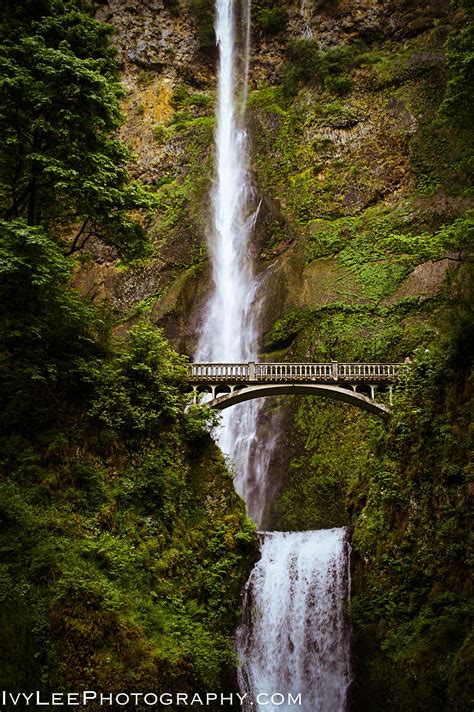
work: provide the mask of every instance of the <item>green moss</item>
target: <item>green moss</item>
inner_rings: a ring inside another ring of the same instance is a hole
[[[179,141],[186,156],[186,168],[184,172],[179,171],[177,177],[171,174],[163,175],[156,185],[156,193],[158,209],[154,227],[157,242],[172,241],[182,241],[185,231],[192,235],[195,230],[195,204],[200,204],[200,197],[207,192],[212,173],[213,159],[211,151],[213,139],[214,117],[199,117],[185,120],[180,119],[169,128],[168,132],[174,133],[173,141]],[[190,262],[180,266],[188,267],[198,259],[203,259],[201,254],[196,255],[195,250],[190,248],[189,254]],[[182,237],[177,237],[178,232]]]
[[[327,126],[334,128],[350,128],[358,123],[358,113],[356,109],[348,103],[340,100],[333,100],[323,105],[320,110],[323,117],[322,123]]]
[[[403,279],[417,264],[432,259],[439,259],[449,252],[469,248],[473,243],[473,225],[470,214],[447,223],[435,230],[428,231],[411,205],[407,203],[395,209],[384,207],[370,208],[359,216],[342,218],[333,221],[317,220],[309,223],[310,230],[306,245],[308,261],[337,253],[340,262],[352,276],[360,288],[359,296],[377,301],[395,291]]]
[[[416,177],[419,191],[421,195],[431,195],[441,188],[447,193],[453,195],[470,195],[472,191],[470,187],[473,171],[473,160],[470,148],[470,131],[466,129],[459,129],[453,132],[453,127],[450,121],[436,113],[432,113],[429,118],[418,131],[411,144],[411,153],[414,172]]]
[[[179,110],[187,108],[196,109],[207,109],[212,108],[213,100],[212,94],[193,91],[185,84],[179,84],[173,91],[171,100],[174,108]]]
[[[292,359],[302,358],[317,361],[401,361],[420,345],[427,346],[436,338],[439,332],[436,327],[440,317],[434,307],[436,301],[421,303],[416,297],[403,300],[390,307],[355,304],[351,305],[339,302],[289,312],[277,321],[265,336],[265,348],[270,352],[280,348],[291,346]]]
[[[351,499],[363,487],[366,494],[363,502],[355,505],[353,547],[363,563],[359,564],[353,608],[359,665],[358,674],[365,684],[356,690],[356,709],[395,709],[400,706],[417,710],[459,710],[470,693],[468,680],[466,689],[460,690],[456,659],[468,656],[469,644],[466,634],[473,614],[465,574],[466,570],[467,542],[464,535],[468,514],[466,468],[471,444],[461,436],[472,404],[472,393],[465,389],[465,377],[469,378],[471,371],[468,343],[472,341],[472,318],[465,322],[461,309],[461,319],[451,311],[452,326],[444,325],[444,336],[432,350],[418,352],[404,388],[399,392],[388,437],[378,451],[379,472],[370,467],[359,483],[355,482]],[[371,691],[369,700],[362,687]]]
[[[272,515],[283,530],[318,529],[347,525],[347,515],[345,504],[346,493],[359,472],[365,471],[372,456],[369,449],[361,445],[372,431],[379,432],[384,426],[349,406],[318,398],[309,398],[304,401],[294,399],[291,405],[295,413],[292,449],[296,451],[291,460],[288,477],[277,501],[274,505]]]
[[[352,72],[357,63],[357,59],[365,49],[364,43],[357,41],[350,45],[333,47],[321,51],[316,40],[311,38],[294,40],[289,43],[287,50],[287,59],[282,70],[282,83],[284,92],[287,97],[294,96],[303,84],[312,84],[317,86],[337,95],[346,95],[352,87]]]
[[[152,130],[153,140],[159,144],[164,143],[167,138],[168,133],[165,127],[161,125],[155,125]]]

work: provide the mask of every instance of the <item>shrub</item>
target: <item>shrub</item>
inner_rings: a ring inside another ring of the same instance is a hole
[[[287,17],[285,9],[279,5],[270,4],[270,5],[259,3],[254,6],[253,14],[254,18],[254,23],[263,34],[271,34],[280,32],[285,28]]]
[[[215,45],[214,18],[214,6],[212,0],[188,0],[190,9],[196,22],[198,37],[201,51],[207,51],[216,46]]]
[[[91,415],[131,442],[137,437],[152,436],[163,423],[177,418],[183,407],[184,403],[182,392],[186,374],[185,359],[179,356],[173,351],[157,328],[147,323],[142,323],[128,331],[127,339],[117,346],[114,358],[103,365],[99,375],[97,392],[92,404]]]
[[[164,142],[167,136],[167,133],[166,128],[161,125],[155,125],[152,129],[152,133],[154,141],[160,144]]]
[[[355,59],[361,52],[361,44],[357,42],[345,47],[336,47],[325,50],[320,50],[318,44],[313,38],[305,39],[292,40],[287,49],[287,58],[282,71],[282,79],[283,89],[286,96],[293,96],[301,84],[316,84],[335,94],[344,95],[351,89],[352,81],[349,72],[354,67]]]

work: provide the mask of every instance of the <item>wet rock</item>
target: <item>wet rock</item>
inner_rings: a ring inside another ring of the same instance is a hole
[[[434,296],[440,292],[446,277],[449,272],[459,267],[459,255],[449,255],[442,259],[435,261],[428,261],[416,266],[393,295],[383,302],[389,305],[397,302],[404,298],[416,296],[423,300],[427,299]]]

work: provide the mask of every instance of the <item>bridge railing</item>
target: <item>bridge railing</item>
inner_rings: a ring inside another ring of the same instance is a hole
[[[332,379],[334,375],[333,363],[266,363],[260,364],[255,364],[255,379],[265,381],[308,380],[321,380]]]
[[[392,381],[397,379],[402,368],[406,368],[406,364],[398,363],[341,363],[337,362],[325,363],[255,363],[251,362],[246,364],[226,363],[206,364],[202,363],[190,364],[189,369],[189,380],[193,383],[206,383],[225,382],[229,383],[248,382],[282,382],[313,381],[317,382],[332,381],[367,382]]]
[[[217,381],[238,380],[246,381],[249,380],[249,364],[228,364],[221,364],[217,363],[209,364],[204,364],[198,363],[189,365],[189,377],[191,380],[204,381]]]

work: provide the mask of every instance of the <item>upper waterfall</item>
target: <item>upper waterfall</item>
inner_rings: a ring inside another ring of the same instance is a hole
[[[212,227],[209,243],[212,258],[213,288],[196,354],[196,361],[248,361],[255,357],[256,339],[252,305],[255,294],[255,285],[252,260],[249,250],[249,238],[252,222],[248,207],[248,198],[250,186],[246,163],[247,155],[246,133],[236,107],[236,60],[235,23],[232,0],[218,0],[216,8],[216,37],[219,50],[217,125],[215,141],[216,151],[216,168],[211,198],[212,206]]]
[[[254,271],[250,238],[258,210],[251,207],[252,186],[247,165],[247,136],[244,123],[245,114],[244,107],[238,108],[237,87],[243,87],[240,100],[246,104],[250,49],[250,0],[245,0],[243,10],[243,57],[237,57],[236,17],[232,0],[216,0],[216,38],[219,51],[217,125],[215,138],[216,164],[211,197],[212,225],[208,239],[212,264],[213,288],[206,309],[205,317],[195,357],[197,361],[214,362],[242,362],[255,360],[257,355],[257,319],[258,313],[257,282]],[[261,525],[265,502],[265,478],[271,450],[271,441],[259,447],[256,439],[257,421],[261,403],[252,402],[235,407],[224,415],[220,443],[222,450],[230,456],[236,468],[235,486],[246,502],[249,515]]]

